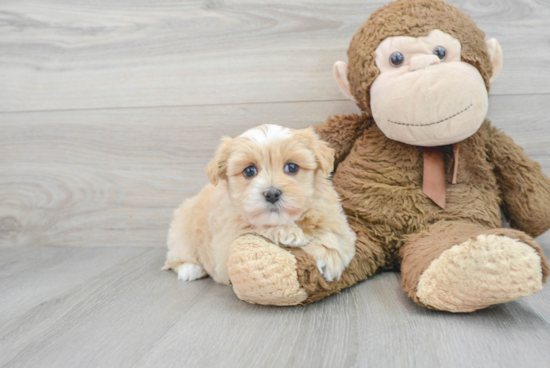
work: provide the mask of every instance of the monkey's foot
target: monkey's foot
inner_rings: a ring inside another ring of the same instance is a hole
[[[237,239],[232,245],[228,265],[229,277],[235,293],[239,299],[252,304],[275,305],[283,306],[288,305],[296,305],[307,299],[308,295],[299,283],[296,268],[296,258],[289,252],[269,242],[258,236],[247,235]]]
[[[417,288],[417,295],[421,303],[431,308],[453,312],[471,312],[491,306],[515,300],[531,294],[541,289],[543,282],[542,262],[541,257],[532,247],[520,241],[506,236],[490,235],[480,235],[475,238],[464,242],[445,251],[436,259],[429,266],[420,277]]]

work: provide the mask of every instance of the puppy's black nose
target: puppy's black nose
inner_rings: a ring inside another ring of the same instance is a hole
[[[272,188],[267,191],[263,193],[266,201],[267,201],[273,204],[274,203],[278,201],[282,193],[281,191],[277,189]]]

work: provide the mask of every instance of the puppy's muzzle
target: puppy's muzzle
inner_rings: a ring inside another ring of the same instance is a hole
[[[265,200],[273,204],[277,202],[282,194],[283,193],[279,190],[274,188],[270,188],[270,189],[263,193]]]

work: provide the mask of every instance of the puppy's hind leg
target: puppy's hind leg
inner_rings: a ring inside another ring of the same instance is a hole
[[[174,269],[178,275],[178,279],[184,281],[191,281],[195,280],[200,279],[207,276],[207,273],[201,265],[190,263],[183,263]]]
[[[178,279],[185,281],[191,281],[199,279],[207,276],[208,275],[204,268],[195,260],[190,260],[186,257],[182,257],[181,253],[170,250],[167,254],[167,258],[165,264],[162,269],[165,270],[169,270],[171,269],[178,274]]]
[[[185,203],[176,211],[168,233],[168,247],[167,258],[163,270],[173,270],[178,274],[178,279],[185,281],[191,281],[205,277],[207,273],[200,263],[197,248],[205,234],[200,234],[200,229],[190,215],[197,200],[196,196]]]

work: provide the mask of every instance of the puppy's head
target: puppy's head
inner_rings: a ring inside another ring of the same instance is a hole
[[[268,124],[250,130],[235,139],[224,138],[222,143],[215,156],[206,169],[208,177],[213,185],[217,185],[220,180],[227,180],[230,197],[239,205],[246,215],[250,223],[256,226],[275,226],[289,224],[307,210],[310,202],[315,193],[317,180],[326,180],[333,168],[334,160],[333,151],[326,142],[320,140],[312,128],[296,130]]]

